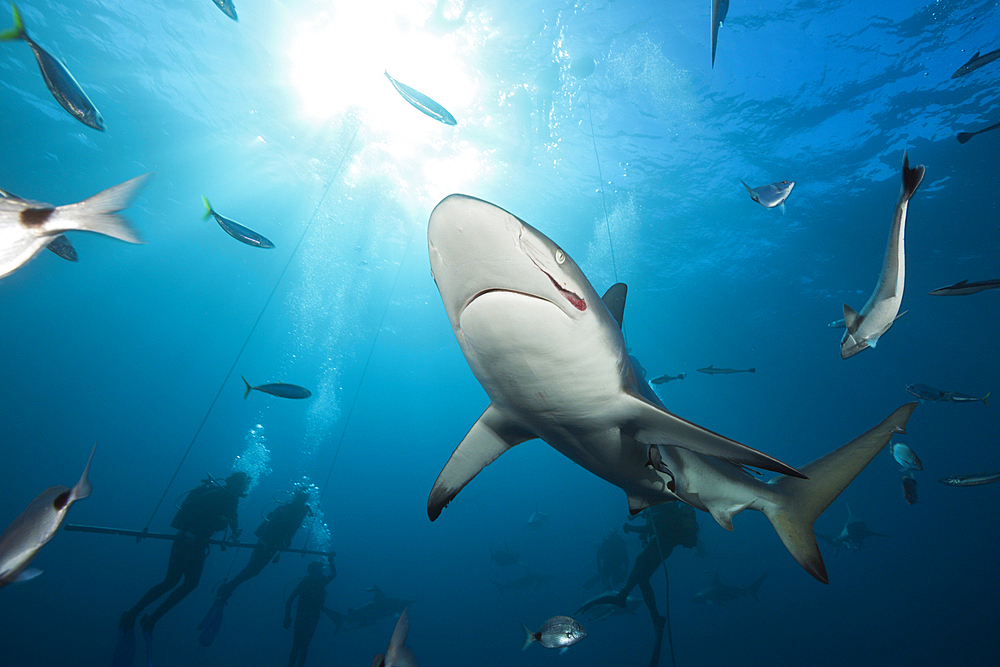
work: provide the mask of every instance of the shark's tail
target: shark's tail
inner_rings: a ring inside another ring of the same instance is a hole
[[[335,623],[335,627],[334,634],[337,634],[342,628],[345,618],[343,614],[327,608],[323,606],[322,612]]]
[[[759,590],[767,575],[767,573],[765,573],[752,584],[748,588],[748,595],[755,601],[760,602],[757,594]]]
[[[905,433],[905,426],[917,403],[913,402],[900,407],[878,425],[846,444],[799,469],[809,479],[801,479],[780,475],[768,482],[778,490],[783,499],[764,508],[764,512],[786,547],[799,564],[821,582],[828,583],[827,572],[817,545],[813,524],[820,515],[886,445],[895,433]]]

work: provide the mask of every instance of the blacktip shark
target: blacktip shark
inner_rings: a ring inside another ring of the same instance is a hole
[[[234,21],[238,21],[238,15],[233,0],[213,0],[214,4],[225,14]]]
[[[127,208],[151,174],[145,174],[107,189],[81,202],[56,207],[49,204],[14,198],[0,198],[0,278],[10,274],[28,262],[52,242],[54,238],[67,231],[86,231],[98,233],[132,243],[142,243],[138,234],[128,221],[116,213]]]
[[[90,465],[96,448],[96,442],[81,477],[73,489],[60,485],[52,486],[41,493],[7,528],[0,536],[0,588],[15,581],[25,581],[40,575],[41,571],[28,568],[42,546],[51,540],[62,524],[72,504],[89,496],[92,488],[88,478]]]
[[[993,289],[1000,289],[1000,279],[989,279],[991,280],[969,282],[968,280],[963,280],[953,285],[938,288],[927,293],[930,295],[941,296],[946,296],[969,295],[983,291]]]
[[[883,264],[876,287],[871,297],[859,313],[845,303],[843,309],[846,330],[841,340],[841,358],[846,359],[870,347],[874,348],[878,341],[905,312],[899,313],[904,290],[905,274],[905,227],[908,203],[924,177],[925,169],[921,164],[910,170],[907,154],[904,150],[901,189],[895,208],[893,222],[886,249]]]
[[[587,470],[624,490],[632,514],[659,503],[681,500],[709,513],[728,531],[734,515],[747,508],[765,513],[792,556],[819,581],[829,581],[813,532],[813,522],[906,423],[917,403],[905,404],[872,429],[838,449],[797,470],[772,457],[667,412],[647,383],[640,383],[627,352],[621,328],[626,288],[621,283],[612,287],[602,300],[573,260],[548,237],[506,211],[487,202],[463,195],[451,195],[438,204],[429,219],[428,242],[432,273],[456,337],[470,367],[492,402],[459,444],[432,487],[426,508],[432,521],[483,468],[512,447],[537,437]],[[767,483],[757,479],[743,467],[752,466],[782,473]],[[651,445],[660,453],[658,467],[648,466]]]
[[[790,194],[795,185],[794,181],[785,180],[753,188],[741,180],[741,182],[750,195],[751,199],[768,209],[780,206],[783,214],[784,212],[784,203]]]
[[[411,105],[426,115],[447,125],[453,126],[457,124],[456,120],[450,112],[434,100],[413,88],[396,80],[385,71],[384,74],[399,94]]]
[[[841,547],[844,547],[850,550],[859,550],[864,547],[864,540],[870,537],[875,536],[888,537],[888,535],[877,533],[870,530],[866,523],[857,519],[852,513],[848,505],[848,517],[840,533],[835,537],[819,534],[822,539],[835,547],[835,551],[838,555]]]
[[[722,583],[719,573],[714,573],[714,578],[712,584],[691,597],[690,601],[696,603],[721,605],[748,596],[759,603],[758,592],[767,575],[766,573],[748,586],[735,586]]]
[[[719,26],[723,24],[727,15],[729,7],[729,0],[712,0],[711,17],[711,59],[713,69],[716,55],[717,39]]]
[[[715,368],[714,365],[709,365],[708,367],[696,369],[699,372],[711,375],[720,374],[749,373],[755,373],[757,369],[753,368],[743,369],[721,368]]]

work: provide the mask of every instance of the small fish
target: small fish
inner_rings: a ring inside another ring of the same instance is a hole
[[[285,383],[272,383],[256,386],[251,386],[249,382],[241,375],[246,386],[244,396],[245,400],[252,389],[271,395],[282,398],[295,399],[301,399],[308,398],[311,394],[310,390],[297,385]]]
[[[952,80],[960,76],[968,74],[977,69],[995,60],[1000,57],[1000,48],[983,55],[978,52],[966,63],[959,68],[951,77]]]
[[[928,293],[929,295],[944,296],[971,295],[985,290],[996,289],[1000,289],[1000,279],[991,279],[983,281],[971,282],[967,280],[963,280],[953,285],[935,289]]]
[[[78,257],[74,247],[63,234],[56,236],[48,243],[47,248],[58,256],[69,261],[77,262]],[[14,200],[29,204],[33,204],[32,203],[7,191],[0,189],[0,198],[5,198]]]
[[[677,376],[670,376],[665,374],[651,380],[652,384],[662,384],[667,383],[673,380],[683,380],[686,376],[686,372],[682,372]]]
[[[128,222],[116,213],[126,209],[151,174],[145,174],[105,190],[81,202],[57,207],[49,204],[18,199],[0,198],[0,278],[10,274],[31,260],[57,236],[66,231],[74,230],[95,232],[131,243],[141,243],[140,237]]]
[[[716,53],[718,29],[724,22],[728,12],[730,0],[712,0],[711,17],[711,59],[713,69]]]
[[[1000,481],[1000,471],[993,473],[986,473],[967,475],[957,475],[944,477],[938,480],[940,483],[951,486],[974,486],[987,484]]]
[[[406,607],[400,615],[396,625],[388,647],[386,653],[376,655],[372,663],[373,667],[417,667],[417,662],[411,650],[404,645],[408,634],[408,607]]]
[[[574,619],[564,616],[554,616],[543,623],[537,632],[532,632],[522,624],[524,635],[524,642],[521,650],[526,650],[531,644],[537,641],[540,645],[546,648],[566,648],[578,642],[588,634]]]
[[[990,394],[989,392],[983,397],[977,397],[956,392],[944,392],[944,400],[948,402],[957,403],[982,402],[988,407],[988,398]]]
[[[959,143],[963,144],[969,141],[974,136],[978,134],[990,131],[995,129],[1000,128],[1000,122],[974,132],[961,132],[957,134],[957,139]]]
[[[207,220],[210,216],[215,218],[218,223],[229,235],[245,244],[266,249],[275,247],[270,240],[234,221],[224,217],[215,212],[207,198],[204,196],[202,197],[206,210],[203,220]]]
[[[891,445],[891,452],[894,458],[901,467],[902,471],[918,471],[922,470],[922,463],[918,456],[914,453],[912,449],[903,443],[895,443]]]
[[[12,3],[14,27],[0,34],[0,41],[5,41],[21,39],[27,43],[33,52],[46,85],[57,102],[74,117],[85,125],[100,131],[105,131],[104,119],[64,64],[52,56],[28,36],[18,8]]]
[[[0,588],[15,581],[25,581],[41,574],[39,570],[27,569],[41,547],[51,540],[63,522],[72,503],[91,495],[91,485],[88,479],[90,464],[96,448],[95,443],[81,478],[72,489],[59,485],[51,487],[42,492],[8,527],[0,536]]]
[[[744,373],[742,372],[751,373],[755,373],[756,368],[743,369],[719,368],[715,368],[713,364],[708,367],[696,369],[699,372],[710,374],[721,374]]]
[[[214,4],[216,4],[219,9],[234,21],[238,21],[238,15],[232,0],[213,0]]]
[[[830,328],[845,328],[846,324],[845,319],[841,319],[830,322],[826,325]]]
[[[416,90],[396,80],[385,71],[385,75],[394,87],[406,101],[426,115],[445,124],[454,126],[458,123],[453,116],[442,106],[430,98]]]
[[[935,402],[945,400],[945,392],[939,390],[928,385],[920,383],[914,383],[906,387],[906,391],[917,398],[922,401],[928,401]]]
[[[741,182],[749,193],[752,200],[769,209],[778,206],[782,206],[783,211],[784,203],[790,194],[796,182],[785,180],[753,188],[741,180]]]
[[[911,476],[905,474],[902,478],[902,485],[904,497],[908,505],[912,505],[918,502],[917,491],[917,481]]]
[[[645,465],[670,476],[673,481],[673,475],[664,462],[659,446],[654,444],[649,446],[648,459]]]

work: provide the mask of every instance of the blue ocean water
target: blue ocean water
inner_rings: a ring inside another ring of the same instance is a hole
[[[624,494],[536,440],[516,447],[478,476],[433,524],[425,516],[428,490],[453,449],[488,403],[455,341],[430,273],[425,243],[428,214],[441,198],[458,191],[494,202],[546,233],[572,255],[600,293],[617,280],[629,283],[626,340],[651,375],[688,373],[656,390],[671,411],[797,466],[864,432],[911,398],[904,388],[915,381],[980,397],[997,387],[997,292],[935,298],[926,292],[956,282],[1000,277],[996,148],[1000,132],[957,143],[956,134],[1000,122],[999,62],[951,80],[972,54],[1000,48],[998,2],[733,1],[710,65],[710,2],[373,2],[237,0],[238,23],[207,0],[38,0],[18,4],[31,37],[65,63],[105,118],[103,134],[68,116],[47,91],[27,43],[0,42],[0,187],[29,199],[66,205],[145,172],[156,174],[126,213],[147,242],[134,246],[93,234],[71,234],[77,265],[45,252],[0,282],[0,410],[3,454],[0,524],[6,525],[45,487],[76,482],[94,442],[93,494],[70,509],[68,523],[168,532],[175,501],[208,474],[225,477],[235,466],[254,471],[256,484],[239,509],[246,536],[296,481],[316,484],[323,514],[308,548],[335,550],[338,576],[327,588],[327,606],[342,612],[369,602],[371,586],[413,602],[408,643],[425,665],[648,664],[653,632],[646,613],[585,623],[589,635],[563,657],[535,646],[520,653],[521,629],[580,606],[600,539],[629,518]],[[851,511],[882,536],[857,552],[822,548],[831,585],[818,584],[793,561],[759,512],[740,513],[730,534],[700,512],[704,556],[678,548],[667,562],[677,665],[985,663],[998,653],[997,486],[950,488],[936,483],[940,476],[998,470],[995,407],[931,403],[918,407],[903,438],[923,459],[917,505],[905,504],[895,461],[881,453],[817,522],[817,531],[836,534]],[[34,561],[44,575],[0,592],[3,665],[109,664],[119,616],[164,575],[169,542],[60,531]],[[195,626],[212,602],[212,586],[244,567],[247,550],[212,548],[199,588],[156,624],[157,665],[285,665],[292,635],[281,627],[284,599],[312,558],[287,554],[235,592],[214,646],[199,647]],[[874,349],[844,361],[838,351],[843,303],[860,310],[876,283],[897,195],[903,151],[928,171],[909,208],[905,314]],[[336,634],[322,618],[306,664],[365,664],[388,643],[395,619]],[[759,599],[705,607],[687,601],[711,580],[713,571],[731,584],[749,584],[767,571]],[[219,211],[272,239],[273,251],[243,246],[203,217],[202,194]],[[423,115],[400,98],[382,71],[434,98],[459,119],[454,129]],[[554,577],[536,589],[497,591],[523,570],[491,564],[490,550],[507,544],[532,571]],[[787,179],[797,182],[783,213],[751,202],[739,179],[754,186]],[[305,402],[244,393],[241,374],[253,383],[291,381],[314,391]],[[756,369],[756,373],[709,377],[694,370],[709,365]],[[534,510],[550,515],[545,529],[524,528]],[[665,581],[659,572],[652,581],[662,606]],[[584,78],[573,62],[596,64]]]

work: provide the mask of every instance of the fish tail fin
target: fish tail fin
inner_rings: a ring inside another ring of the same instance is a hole
[[[757,372],[755,368],[751,368],[747,370],[749,371],[747,372],[753,373]]]
[[[911,169],[909,165],[907,152],[904,151],[902,174],[902,184],[900,198],[905,201],[910,199],[920,184],[925,174],[925,169],[924,165],[918,165]]]
[[[989,392],[983,397],[982,401],[987,407],[989,406],[988,401],[989,400],[987,400],[990,394],[990,392]]]
[[[686,372],[681,372],[678,377],[678,379],[685,379],[686,375]]]
[[[809,480],[780,475],[769,481],[784,498],[765,507],[764,512],[789,552],[801,566],[822,583],[828,583],[827,572],[817,545],[813,524],[822,513],[875,457],[886,445],[895,433],[905,432],[906,423],[917,404],[913,402],[900,407],[878,425],[841,447],[800,468]]]
[[[11,3],[13,19],[14,24],[12,28],[0,33],[0,41],[6,41],[26,38],[27,35],[22,18],[18,9],[13,3]]]
[[[756,202],[756,197],[754,192],[752,188],[743,181],[740,178],[740,181],[751,196],[751,198],[753,198]]]
[[[761,586],[767,575],[767,573],[765,573],[752,584],[748,588],[748,593],[753,600],[759,602],[758,593]]]
[[[957,134],[957,139],[960,144],[963,144],[969,141],[973,137],[975,133],[961,132]]]
[[[521,649],[523,651],[527,649],[536,639],[535,634],[522,623],[521,626],[524,634],[524,638],[523,643]]]
[[[203,194],[202,199],[206,209],[205,215],[204,213],[202,220],[206,220],[212,215],[213,211],[212,207],[208,199]]]
[[[80,479],[71,491],[71,499],[74,503],[77,500],[88,497],[92,491],[92,486],[88,478],[91,462],[96,449],[96,441],[92,450],[84,471]]]
[[[98,233],[131,243],[139,243],[143,242],[129,221],[116,214],[127,208],[151,175],[147,173],[104,190],[81,202],[58,207],[45,225],[55,231],[79,230]]]
[[[241,374],[241,378],[245,384],[244,400],[247,400],[246,399],[250,392],[252,388],[251,386]]]

